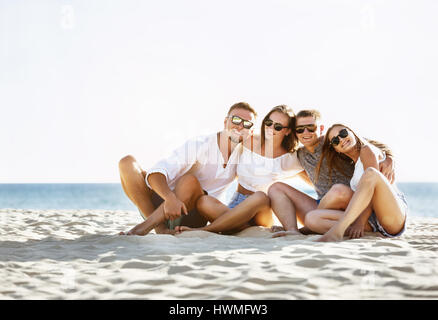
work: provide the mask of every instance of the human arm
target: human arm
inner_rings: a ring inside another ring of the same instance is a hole
[[[314,188],[314,184],[313,183],[310,179],[307,173],[305,172],[307,171],[301,171],[298,175],[302,180],[303,181],[307,183],[307,184],[313,188]]]
[[[392,150],[385,144],[375,140],[367,139],[366,139],[368,142],[380,149],[380,150],[386,154],[386,156],[385,160],[379,163],[379,170],[388,180],[391,184],[394,183],[395,179],[395,165],[394,156]]]
[[[364,209],[357,218],[347,229],[345,233],[350,239],[359,238],[363,236],[366,223],[372,211],[372,204],[370,203],[365,210]],[[378,152],[377,155],[369,145],[366,145],[361,148],[360,153],[360,159],[362,163],[364,171],[368,168],[378,169]]]
[[[164,201],[164,215],[166,219],[176,219],[183,213],[187,213],[184,203],[180,201],[172,190],[177,180],[189,171],[198,160],[199,156],[203,154],[206,139],[199,138],[195,140],[189,140],[183,145],[172,152],[169,157],[161,159],[152,167],[147,170],[147,174],[145,180],[148,187],[156,192]]]
[[[181,216],[181,213],[188,214],[188,211],[184,203],[178,199],[173,191],[171,191],[167,183],[166,177],[161,173],[156,172],[147,176],[148,183],[151,187],[164,201],[164,215],[166,219],[173,220]]]
[[[374,168],[378,170],[379,168],[378,160],[377,156],[369,146],[366,145],[361,148],[360,153],[360,159],[363,165],[364,172],[367,168],[371,167]]]
[[[365,226],[368,220],[372,213],[372,205],[370,204],[360,215],[347,229],[345,233],[345,235],[349,237],[350,239],[361,238],[364,234]]]

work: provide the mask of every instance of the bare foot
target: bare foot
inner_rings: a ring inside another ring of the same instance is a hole
[[[307,227],[303,226],[305,227],[300,228],[299,230],[303,235],[318,234]]]
[[[274,233],[282,231],[286,231],[285,230],[282,226],[277,226],[275,225],[271,227],[270,232]]]
[[[204,230],[201,228],[193,228],[186,226],[176,226],[175,229],[176,233],[179,234],[185,231],[191,231]]]
[[[122,231],[117,235],[134,235],[130,232],[132,231],[125,231],[127,232]]]
[[[120,232],[119,235],[136,235],[143,236],[147,234],[150,230],[151,229],[146,228],[145,225],[146,221],[144,222],[139,224],[134,227],[130,230],[126,232]]]
[[[286,231],[281,231],[275,232],[272,236],[272,238],[282,237],[290,235],[303,235],[297,230],[288,230]]]
[[[343,240],[343,235],[341,235],[337,233],[333,230],[330,230],[327,232],[321,237],[316,240],[316,242],[338,242]]]
[[[159,233],[161,234],[165,234],[174,235],[178,232],[175,230],[167,229],[161,232]]]
[[[168,234],[173,235],[177,233],[176,230],[172,230],[166,227],[157,227],[154,229],[156,234]]]

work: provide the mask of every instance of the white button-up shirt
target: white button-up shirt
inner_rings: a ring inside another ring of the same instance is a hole
[[[174,190],[177,180],[187,173],[193,174],[198,180],[203,188],[210,195],[216,198],[221,197],[225,190],[236,179],[236,169],[242,148],[242,144],[238,144],[233,151],[225,168],[223,167],[225,163],[224,159],[218,145],[217,133],[209,135],[197,137],[189,140],[182,146],[172,152],[170,156],[161,160],[148,170],[145,180],[148,187],[151,188],[148,182],[148,176],[153,173],[161,173],[165,176],[170,189]]]

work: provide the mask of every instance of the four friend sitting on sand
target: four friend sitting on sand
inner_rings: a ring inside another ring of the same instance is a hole
[[[173,233],[199,229],[226,234],[231,234],[252,226],[271,227],[273,223],[272,211],[276,214],[283,227],[273,226],[274,237],[296,234],[323,233],[319,241],[338,241],[343,239],[344,234],[352,238],[362,237],[364,231],[380,232],[383,236],[399,236],[405,228],[406,207],[404,197],[393,185],[394,173],[391,151],[384,145],[374,141],[361,139],[345,126],[336,125],[329,129],[325,137],[321,135],[324,127],[320,122],[320,113],[315,110],[302,110],[295,116],[292,110],[284,105],[275,107],[263,118],[260,135],[253,134],[253,123],[257,113],[248,103],[240,102],[231,107],[224,121],[224,130],[212,135],[189,140],[169,157],[160,161],[146,173],[132,156],[124,157],[119,164],[122,185],[126,194],[138,208],[145,221],[131,229],[126,235],[145,235],[153,229],[158,233]],[[297,175],[315,188],[318,200],[280,181]],[[223,204],[219,199],[237,176],[238,188],[228,205]],[[392,201],[388,200],[388,190],[392,192]],[[298,231],[297,221],[305,226]],[[297,150],[298,140],[304,146]]]

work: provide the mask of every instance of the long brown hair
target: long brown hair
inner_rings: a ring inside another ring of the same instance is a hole
[[[357,142],[356,147],[359,152],[364,144],[362,140],[358,137],[356,133],[347,126],[343,124],[334,124],[326,132],[322,148],[322,151],[320,159],[315,169],[315,177],[317,182],[318,180],[322,164],[325,158],[327,159],[328,173],[331,184],[331,176],[333,168],[334,168],[346,177],[347,175],[342,167],[340,163],[347,161],[352,161],[349,157],[343,154],[336,151],[332,145],[329,136],[330,133],[333,128],[338,126],[343,127],[350,131],[355,137]]]
[[[297,150],[298,144],[298,140],[295,133],[296,119],[295,114],[292,109],[285,105],[280,105],[271,109],[268,113],[264,118],[261,125],[261,143],[263,147],[265,144],[265,121],[269,119],[270,115],[275,112],[279,112],[285,114],[289,119],[289,123],[287,128],[291,129],[290,134],[284,137],[281,144],[284,149],[288,152]]]

